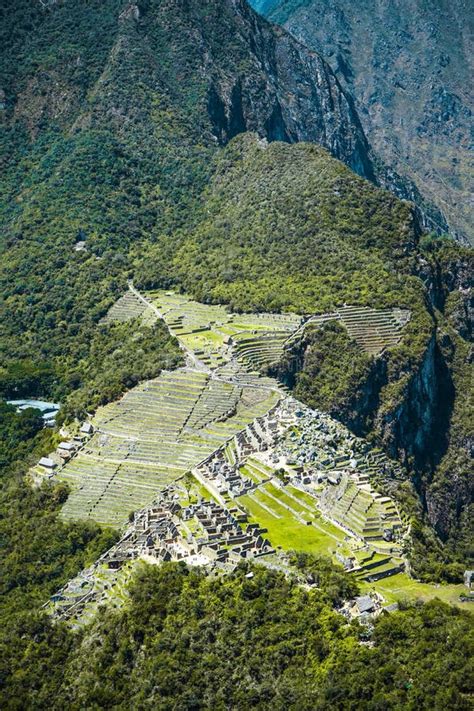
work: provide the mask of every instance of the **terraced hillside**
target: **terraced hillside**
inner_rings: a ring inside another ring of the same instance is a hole
[[[264,363],[269,353],[269,339],[274,336],[271,349],[272,357],[279,358],[285,341],[300,322],[301,318],[291,315],[255,314],[232,315],[224,307],[201,304],[178,294],[163,291],[146,294],[149,304],[132,287],[111,309],[105,319],[109,321],[161,315],[188,355],[190,366],[173,372],[163,372],[159,378],[144,383],[128,392],[122,399],[99,409],[93,420],[95,434],[75,457],[59,471],[58,477],[71,484],[73,490],[62,512],[64,518],[91,518],[105,524],[122,525],[131,511],[148,504],[157,492],[195,466],[255,418],[269,410],[281,395],[276,382],[253,371]]]
[[[125,523],[130,512],[141,508],[152,501],[159,491],[208,456],[219,446],[259,415],[264,414],[280,398],[276,388],[272,389],[263,380],[261,385],[236,384],[212,377],[205,371],[187,368],[163,373],[157,379],[144,383],[128,392],[121,400],[99,409],[93,420],[95,433],[78,454],[58,472],[58,478],[72,485],[72,491],[62,511],[63,518],[91,518],[102,523],[120,526]]]
[[[289,334],[285,331],[266,331],[254,335],[240,334],[235,336],[235,348],[238,358],[244,363],[254,370],[263,370],[272,364],[276,363],[280,360],[283,349]]]
[[[188,367],[169,371],[132,389],[119,400],[100,408],[93,419],[94,433],[77,454],[58,471],[58,478],[69,483],[73,489],[61,513],[65,519],[90,518],[104,524],[123,525],[131,512],[141,508],[152,501],[157,492],[198,465],[224,444],[231,449],[232,438],[260,416],[264,415],[285,395],[284,388],[270,378],[261,375],[268,365],[281,359],[286,344],[303,326],[301,317],[291,314],[233,314],[222,306],[202,304],[170,291],[157,291],[141,295],[131,284],[128,292],[117,301],[106,316],[107,321],[162,317],[188,356]],[[406,313],[399,310],[377,311],[365,308],[345,307],[335,313],[312,317],[309,322],[319,324],[330,318],[338,317],[362,347],[378,350],[399,338]],[[380,517],[372,527],[362,527],[359,533],[365,538],[373,528],[375,537],[381,530]],[[334,520],[340,521],[334,508]]]
[[[149,308],[146,303],[131,291],[129,290],[112,305],[105,317],[101,318],[101,323],[122,322],[126,322],[136,318],[142,317]]]
[[[259,372],[281,357],[286,340],[301,324],[302,318],[294,314],[247,314],[235,314],[230,312],[223,306],[201,304],[182,295],[169,291],[156,291],[146,294],[150,301],[162,316],[171,331],[180,341],[185,348],[191,350],[205,367],[215,368],[230,360],[234,355],[246,367]]]
[[[357,343],[360,349],[372,355],[378,355],[385,349],[395,346],[400,342],[402,335],[402,330],[410,318],[410,312],[405,309],[394,308],[377,310],[367,307],[345,306],[336,311],[311,317],[306,324],[320,325],[333,320],[341,322],[346,328],[350,337]]]
[[[393,501],[389,498],[383,496],[374,490],[366,477],[358,476],[351,477],[345,474],[340,485],[333,487],[326,487],[319,500],[319,505],[324,514],[363,540],[381,543],[384,539],[384,533],[387,529],[396,530],[401,530],[402,524],[397,510]]]

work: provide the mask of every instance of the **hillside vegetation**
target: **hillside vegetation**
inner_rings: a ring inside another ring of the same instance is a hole
[[[3,641],[3,650],[11,654],[0,699],[11,708],[64,708],[64,704],[74,708],[241,709],[380,709],[462,710],[470,708],[471,681],[468,658],[471,645],[472,616],[437,601],[377,619],[374,631],[356,622],[349,624],[331,608],[334,600],[344,593],[346,577],[322,558],[306,562],[307,570],[318,578],[320,589],[307,590],[277,572],[254,568],[250,579],[244,565],[225,578],[212,579],[178,564],[165,563],[161,567],[145,566],[132,585],[130,602],[124,611],[106,611],[93,625],[75,637],[59,624],[51,628],[46,620],[38,621],[35,640],[27,649],[21,644],[15,648],[16,638]],[[40,658],[45,671],[41,677],[37,673]],[[360,644],[372,636],[373,646]]]
[[[383,371],[361,417],[361,434],[374,434],[389,452],[418,470],[417,481],[423,498],[443,458],[442,486],[436,486],[438,501],[447,496],[445,482],[455,480],[456,504],[447,517],[440,506],[427,506],[431,521],[446,540],[471,498],[465,460],[458,460],[459,443],[467,441],[467,413],[456,394],[468,375],[463,312],[447,295],[465,284],[455,276],[458,247],[444,263],[418,247],[420,233],[412,207],[360,178],[318,146],[294,142],[304,138],[319,141],[365,175],[370,173],[362,136],[350,105],[319,59],[253,14],[244,3],[188,3],[144,1],[135,6],[116,1],[81,3],[57,2],[46,9],[25,0],[5,15],[1,67],[6,78],[0,131],[3,174],[0,213],[3,227],[0,286],[3,302],[0,385],[4,397],[22,394],[51,396],[66,403],[62,417],[72,417],[115,397],[132,384],[178,362],[178,350],[160,326],[97,325],[115,299],[125,291],[129,276],[142,286],[181,288],[203,301],[226,302],[235,309],[284,310],[308,313],[327,311],[342,303],[410,309],[412,315],[401,344],[383,356]],[[350,381],[326,357],[318,374],[318,383],[334,383],[333,412],[348,422],[344,410]],[[432,307],[434,287],[446,292],[436,307],[452,310],[452,348],[442,348],[433,340],[438,318]],[[311,90],[306,100],[288,78],[295,72]],[[362,392],[373,379],[361,368],[357,388]],[[225,145],[231,137],[250,128],[273,143],[245,133]],[[137,336],[144,357],[134,358]],[[450,438],[450,420],[456,423],[456,439]],[[277,62],[279,79],[267,68]],[[445,268],[442,287],[435,286]]]

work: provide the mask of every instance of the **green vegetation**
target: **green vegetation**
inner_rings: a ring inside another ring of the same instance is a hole
[[[313,521],[308,513],[307,520],[311,522],[311,526],[296,519],[294,515],[283,506],[259,489],[255,494],[240,497],[239,501],[250,514],[252,519],[268,530],[268,537],[273,546],[288,550],[294,549],[314,554],[326,555],[331,551],[335,552],[338,543],[343,541],[345,534],[339,529],[321,519]],[[290,505],[295,507],[295,502],[291,500]]]
[[[437,318],[446,332],[440,347],[456,393],[450,418],[451,444],[441,461],[441,480],[426,472],[421,481],[436,494],[439,530],[446,545],[414,526],[415,548],[426,569],[456,579],[473,542],[468,533],[469,496],[463,450],[466,441],[468,369],[467,343],[459,336],[462,311],[457,283],[443,282],[447,324],[427,307],[427,290],[417,271],[421,262],[450,275],[460,254],[457,247],[424,244],[421,252],[411,207],[360,179],[316,145],[265,144],[254,135],[242,135],[223,148],[215,139],[208,110],[210,83],[202,71],[201,45],[214,62],[212,80],[227,86],[251,73],[246,41],[235,29],[231,4],[214,0],[186,3],[139,0],[140,23],[122,0],[43,4],[22,0],[0,13],[0,156],[2,171],[0,194],[0,296],[2,300],[0,395],[4,398],[40,395],[65,403],[61,417],[68,420],[113,401],[126,389],[182,362],[180,352],[161,323],[105,318],[131,278],[139,287],[184,290],[201,301],[226,304],[239,311],[323,312],[346,303],[381,308],[404,307],[413,314],[400,343],[384,356],[386,384],[380,391],[379,413],[388,420],[410,396],[409,385],[422,362]],[[37,412],[18,413],[0,402],[0,707],[5,708],[177,708],[468,709],[470,687],[466,652],[472,618],[437,602],[403,611],[375,623],[374,648],[358,644],[368,634],[332,610],[353,584],[338,570],[317,563],[321,591],[307,591],[278,573],[240,568],[230,577],[209,578],[176,565],[143,569],[122,611],[108,610],[77,636],[44,616],[39,609],[62,584],[110,546],[116,534],[93,523],[66,523],[57,516],[60,505],[87,513],[93,491],[97,501],[111,479],[90,466],[85,500],[66,486],[31,488],[22,481],[28,466],[57,445],[57,434],[42,429]],[[90,441],[91,461],[102,448],[129,459],[103,507],[105,522],[121,520],[153,494],[139,458],[150,460],[160,478],[159,457],[176,457],[176,439],[157,438],[157,418],[166,430],[184,427],[188,383],[166,409],[148,411],[149,400],[162,406],[166,394],[136,389],[130,396],[136,416],[122,413],[116,402],[97,411],[97,419],[115,417],[105,445]],[[315,363],[309,358],[300,380],[314,398],[308,374],[313,371],[326,404],[352,406],[347,392],[362,392],[367,363],[340,332],[327,327],[314,344]],[[282,517],[277,519],[251,499],[246,503],[277,544],[303,549],[303,532],[311,538],[305,552],[321,552],[337,545],[330,531],[296,522],[282,505],[264,494],[261,501]],[[248,393],[232,424],[208,421],[215,391],[195,420],[206,423],[205,446],[190,438],[178,451],[180,474],[200,455],[275,402],[273,396],[255,404]],[[125,451],[115,432],[148,433],[133,451]],[[189,341],[211,352],[222,342],[207,329]],[[341,348],[338,364],[329,354],[330,334]],[[461,493],[451,505],[453,484],[462,481]],[[116,504],[122,486],[134,494]],[[196,21],[204,41],[196,41]],[[273,522],[283,522],[281,535]]]
[[[308,328],[304,336],[304,341],[300,347],[304,353],[303,369],[298,373],[294,391],[295,397],[303,401],[311,407],[325,411],[353,424],[364,411],[367,383],[373,374],[372,359],[357,346],[349,337],[344,326],[335,322],[330,322],[319,328]],[[360,432],[369,430],[365,422],[365,426],[354,428]]]
[[[420,582],[410,577],[405,572],[400,572],[395,575],[385,578],[375,583],[360,581],[359,586],[363,593],[367,593],[374,590],[382,594],[387,603],[409,601],[421,601],[425,602],[437,598],[446,603],[458,606],[464,606],[460,600],[460,595],[465,594],[467,590],[463,584],[455,585],[452,584],[440,583],[436,585]],[[470,609],[470,603],[465,603],[466,609]]]
[[[35,454],[43,448],[47,449],[54,442],[55,436],[51,431],[43,429],[43,422],[40,411],[30,408],[17,413],[15,407],[0,400],[0,471],[7,473],[11,470],[15,472],[21,460],[25,458],[34,459]],[[30,452],[33,447],[35,453]]]
[[[60,625],[53,627],[48,617],[38,608],[63,584],[85,566],[92,562],[117,539],[113,531],[104,532],[95,524],[63,524],[58,518],[58,510],[68,496],[65,486],[32,488],[22,480],[27,467],[52,448],[57,440],[57,435],[45,429],[38,411],[26,410],[17,414],[13,408],[0,402],[0,680],[0,705],[4,708],[22,708],[26,692],[29,697],[29,707],[46,708],[47,694],[37,697],[35,692],[45,687],[45,668],[52,679],[61,680],[61,664],[72,644],[72,639]]]
[[[472,680],[469,669],[469,650],[472,646],[472,617],[437,601],[378,618],[372,634],[356,622],[349,624],[331,606],[356,589],[341,571],[323,559],[295,556],[294,560],[302,576],[311,575],[320,589],[306,590],[282,574],[257,567],[250,569],[243,566],[227,577],[210,578],[177,564],[139,568],[130,591],[130,599],[120,611],[107,610],[77,637],[56,627],[46,633],[40,630],[27,652],[22,647],[11,661],[4,680],[3,701],[14,698],[17,708],[36,707],[123,708],[138,707],[211,709],[288,708],[329,710],[417,708],[421,711],[469,709]],[[41,654],[43,659],[42,677],[38,677],[37,664]],[[359,644],[370,636],[374,646]]]
[[[342,164],[330,159],[326,151],[314,145],[261,144],[253,135],[237,137],[217,158],[214,166],[215,180],[206,194],[208,217],[189,235],[174,261],[174,270],[187,291],[202,301],[210,297],[216,302],[230,303],[232,308],[243,311],[292,311],[298,313],[328,311],[344,302],[382,306],[404,306],[420,300],[421,292],[416,280],[405,279],[402,287],[392,271],[395,264],[400,272],[412,262],[406,255],[406,246],[413,238],[410,206],[377,189],[348,171]],[[141,283],[156,281],[156,270],[148,255],[142,262]],[[267,197],[271,189],[272,201]]]
[[[75,390],[67,399],[63,414],[63,418],[70,419],[74,416],[83,420],[87,412],[95,411],[98,406],[114,400],[125,391],[137,385],[140,381],[158,376],[163,368],[169,370],[184,363],[176,342],[161,321],[149,326],[133,323],[113,323],[98,327],[89,346],[86,362],[79,362],[76,371],[71,373],[69,383]]]

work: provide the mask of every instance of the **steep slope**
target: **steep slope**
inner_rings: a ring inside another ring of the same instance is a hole
[[[287,33],[270,25],[253,12],[243,0],[235,0],[182,3],[174,0],[159,3],[148,0],[135,4],[108,0],[108,3],[55,3],[46,12],[39,4],[21,3],[15,18],[28,22],[35,32],[18,33],[5,40],[8,48],[3,60],[7,66],[3,108],[8,120],[24,120],[35,134],[40,121],[78,128],[107,125],[120,132],[130,129],[133,119],[148,120],[158,126],[167,109],[178,113],[175,120],[194,137],[221,144],[244,130],[255,130],[272,140],[308,140],[320,143],[359,173],[371,177],[371,167],[367,155],[368,148],[350,99],[345,95],[330,68],[316,53],[308,51]],[[66,52],[64,31],[71,35],[73,22],[79,23],[82,31],[69,38]],[[99,48],[95,42],[99,29],[105,40]]]
[[[164,173],[163,197],[177,189],[181,203],[188,197],[190,181],[185,178],[205,150],[224,143],[241,131],[256,131],[270,140],[318,142],[362,176],[378,181],[401,197],[417,201],[424,214],[435,214],[435,219],[442,224],[442,217],[422,200],[415,186],[380,163],[367,143],[350,95],[344,92],[329,65],[321,57],[292,38],[289,34],[259,17],[244,0],[208,1],[202,4],[145,0],[137,4],[114,0],[103,3],[72,4],[64,0],[45,7],[41,4],[19,3],[4,24],[2,67],[3,125],[16,127],[15,143],[21,126],[34,138],[54,127],[81,136],[105,129],[151,174]],[[172,144],[174,150],[163,154],[163,143]],[[157,153],[161,156],[158,162],[151,157]]]
[[[235,133],[251,128],[271,139],[318,141],[365,176],[373,175],[367,145],[350,100],[345,96],[328,65],[285,33],[260,19],[244,2],[160,2],[147,0],[135,5],[120,0],[44,3],[23,1],[3,13],[1,53],[2,99],[0,112],[2,249],[4,254],[0,279],[5,302],[3,360],[8,371],[18,372],[6,382],[16,384],[29,373],[40,379],[39,390],[55,384],[58,398],[83,378],[90,362],[93,327],[125,286],[129,245],[141,239],[155,240],[198,218],[200,195],[209,178],[211,156]],[[84,243],[85,249],[75,250],[75,243]]]
[[[473,163],[470,153],[473,99],[472,90],[472,37],[474,18],[471,4],[462,0],[434,2],[415,0],[376,0],[362,1],[336,0],[330,3],[319,0],[253,0],[252,5],[270,19],[283,25],[296,37],[326,57],[341,83],[355,97],[360,117],[370,142],[385,161],[402,175],[411,178],[424,196],[439,206],[453,231],[474,242],[471,195]]]
[[[412,208],[356,176],[316,145],[271,143],[248,134],[236,138],[217,156],[210,186],[203,194],[203,220],[194,228],[184,232],[171,260],[164,262],[162,244],[136,254],[138,281],[144,288],[177,283],[200,300],[229,303],[236,310],[286,310],[309,314],[333,311],[344,304],[368,305],[375,308],[402,307],[412,313],[400,344],[374,358],[356,352],[354,342],[333,332],[317,332],[314,339],[304,340],[278,371],[304,402],[332,413],[360,435],[374,437],[390,454],[405,463],[408,478],[411,474],[430,521],[444,541],[459,533],[459,519],[463,519],[459,556],[469,558],[467,511],[473,497],[470,459],[469,414],[463,396],[471,371],[467,334],[458,324],[470,302],[469,277],[473,262],[472,251],[448,242],[430,242],[422,249]],[[430,567],[425,556],[418,571]],[[447,281],[439,282],[441,273]]]
[[[259,19],[243,2],[148,1],[133,5],[113,0],[75,3],[58,1],[47,8],[23,0],[6,16],[1,75],[5,77],[2,126],[2,258],[0,288],[5,307],[2,319],[0,389],[4,396],[35,390],[67,402],[69,417],[114,396],[131,382],[177,362],[176,347],[159,329],[136,333],[128,324],[118,330],[98,323],[125,288],[128,276],[147,286],[180,286],[204,301],[224,301],[238,309],[293,310],[303,313],[329,311],[345,302],[378,308],[401,306],[413,312],[402,343],[384,356],[384,370],[364,419],[365,432],[379,438],[387,450],[426,472],[426,453],[441,425],[443,437],[435,462],[429,462],[428,481],[449,443],[449,422],[455,394],[450,390],[446,421],[436,418],[442,390],[438,373],[452,373],[445,357],[441,371],[431,370],[437,322],[428,298],[442,287],[434,283],[445,267],[425,258],[419,247],[420,228],[412,207],[361,178],[318,146],[300,143],[302,138],[320,143],[369,178],[372,168],[366,142],[350,103],[326,64],[282,31]],[[463,487],[459,507],[439,531],[449,536],[469,498]],[[428,408],[423,410],[425,371],[434,373]],[[117,383],[114,363],[121,358],[128,370]],[[442,290],[459,293],[459,283],[446,277]],[[135,366],[133,352],[136,337],[143,346]],[[465,432],[465,415],[459,417],[459,433]],[[232,135],[253,128],[257,135]],[[422,498],[426,490],[425,480],[419,486]],[[436,307],[444,310],[445,295]],[[459,367],[465,379],[465,359]],[[453,253],[451,271],[459,258]]]

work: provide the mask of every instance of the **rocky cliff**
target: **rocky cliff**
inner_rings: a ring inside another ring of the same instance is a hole
[[[419,362],[409,371],[400,374],[398,394],[395,399],[390,395],[393,388],[393,362],[389,352],[373,360],[365,358],[349,343],[335,342],[334,326],[325,327],[331,332],[329,347],[337,346],[337,363],[331,363],[331,355],[324,347],[325,334],[309,334],[288,353],[285,360],[274,370],[295,392],[298,397],[312,406],[326,410],[360,436],[374,438],[390,456],[404,464],[406,475],[414,483],[429,522],[442,540],[453,542],[459,530],[465,539],[470,528],[469,514],[474,496],[472,470],[474,443],[470,426],[469,392],[472,386],[472,353],[439,314],[439,323],[433,325],[433,333]],[[461,548],[468,557],[469,544]],[[326,394],[324,388],[329,382],[330,388]]]
[[[409,177],[427,199],[438,205],[453,232],[474,242],[470,188],[472,169],[470,146],[473,101],[472,88],[472,43],[474,16],[472,5],[464,0],[430,2],[424,0],[335,0],[329,3],[323,0],[253,0],[253,6],[272,20],[283,25],[308,46],[320,52],[328,60],[341,83],[354,96],[360,117],[370,143],[387,164],[395,168],[400,175]]]

